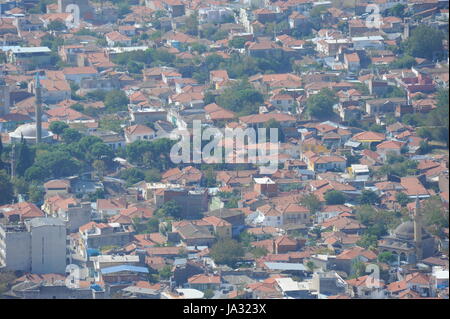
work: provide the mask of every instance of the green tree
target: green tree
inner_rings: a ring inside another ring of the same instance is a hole
[[[244,250],[241,244],[235,240],[231,239],[221,239],[216,243],[212,246],[210,254],[214,261],[219,264],[224,264],[234,268],[236,264],[240,259],[240,258],[244,256]]]
[[[51,31],[61,31],[66,29],[66,25],[60,20],[53,20],[47,25],[47,29]]]
[[[300,200],[300,204],[306,207],[307,207],[311,214],[315,214],[320,209],[322,205],[317,196],[311,193],[309,194],[303,195]]]
[[[213,167],[208,167],[208,168],[204,173],[205,186],[208,187],[213,187],[217,186],[216,174],[212,168]]]
[[[69,128],[68,124],[64,122],[58,121],[54,121],[50,123],[49,127],[50,131],[57,135],[61,135],[64,131],[64,130]]]
[[[17,175],[22,176],[23,176],[26,170],[33,165],[34,160],[35,156],[35,152],[29,147],[25,139],[22,138],[21,142],[20,143],[16,145],[16,158],[17,158],[15,171]]]
[[[386,16],[393,16],[401,18],[405,17],[405,11],[407,8],[407,6],[403,4],[397,4],[394,6],[386,10]]]
[[[182,209],[180,205],[175,202],[174,199],[163,204],[161,208],[160,208],[156,211],[156,215],[159,217],[172,217],[178,219],[183,217],[182,214]]]
[[[315,262],[309,261],[308,261],[306,265],[306,266],[309,270],[309,271],[313,272],[316,267],[317,266],[313,263]]]
[[[114,90],[107,92],[105,98],[104,103],[106,107],[109,111],[115,111],[113,112],[122,111],[126,111],[129,100],[124,91]]]
[[[79,173],[81,165],[79,161],[73,158],[69,153],[63,151],[57,150],[52,151],[46,151],[38,154],[35,161],[33,165],[25,171],[25,178],[28,180],[33,180],[37,177],[41,177],[41,180],[45,178],[57,178],[70,176]]]
[[[131,13],[130,4],[129,6],[128,2],[122,2],[118,4],[118,15],[120,19],[123,19],[127,14]]]
[[[349,279],[357,278],[363,276],[365,273],[365,269],[366,267],[364,263],[356,259],[352,262],[351,267],[351,271]]]
[[[443,236],[444,234],[442,230],[449,227],[449,211],[444,206],[441,200],[438,196],[433,196],[425,201],[424,205],[420,209],[420,213],[422,214],[424,223],[429,229],[433,234]]]
[[[380,203],[380,199],[377,193],[373,191],[369,190],[363,190],[361,195],[359,201],[361,205],[373,205],[378,204]]]
[[[377,245],[378,239],[376,235],[373,235],[368,233],[364,233],[361,237],[362,238],[357,241],[357,245],[361,247],[367,248],[373,248],[377,247]]]
[[[433,139],[446,143],[447,146],[449,146],[449,89],[448,88],[444,89],[439,89],[437,96],[437,108],[431,111],[427,116],[426,123],[428,126],[432,126],[430,132],[433,138]]]
[[[245,42],[246,44],[246,39],[244,38],[239,37],[235,37],[227,43],[231,47],[241,49],[239,48],[244,48]]]
[[[390,64],[390,68],[397,68],[401,69],[406,68],[410,68],[415,65],[417,64],[415,58],[409,55],[405,55],[401,57],[400,57]]]
[[[266,134],[266,141],[269,141],[270,139],[270,129],[272,128],[277,130],[278,134],[278,141],[281,142],[285,142],[285,137],[282,128],[281,124],[274,119],[270,119],[268,122],[264,123],[264,128],[266,128],[267,129]]]
[[[204,294],[204,298],[207,299],[212,299],[210,298],[214,297],[214,291],[212,289],[209,289],[205,290]]]
[[[378,256],[378,261],[382,263],[385,263],[390,264],[390,263],[395,261],[395,258],[391,252],[387,251],[383,252],[381,252]]]
[[[403,207],[404,207],[409,203],[411,202],[411,198],[410,200],[409,196],[402,192],[397,192],[395,196],[397,202]]]
[[[26,194],[28,191],[29,184],[28,183],[24,178],[16,176],[17,177],[14,177],[12,181],[15,191],[16,194]]]
[[[338,100],[334,92],[327,88],[323,88],[320,92],[309,97],[306,104],[306,111],[309,116],[314,118],[321,119],[326,119],[331,117],[334,115],[333,106]]]
[[[32,183],[29,187],[28,194],[29,200],[34,203],[43,203],[45,192],[45,190],[43,186],[35,183]]]
[[[107,168],[105,162],[102,160],[95,160],[93,163],[93,168],[95,169],[96,173],[99,178],[103,178],[105,174]]]
[[[9,204],[11,203],[14,197],[13,184],[11,183],[9,175],[7,174],[5,170],[0,170],[0,205]]]
[[[432,27],[428,26],[424,24],[421,24],[413,30],[411,35],[406,43],[407,52],[411,55],[415,57],[426,58],[431,60],[436,58],[437,54],[441,54],[443,51],[443,42],[444,36],[442,32]]]
[[[197,14],[193,14],[189,16],[188,16],[186,20],[185,21],[185,25],[186,33],[194,36],[198,35],[198,16]]]
[[[199,53],[197,54],[202,54],[206,52],[208,49],[206,45],[200,43],[196,43],[196,42],[190,45],[192,51]]]
[[[120,178],[126,181],[128,186],[130,186],[141,181],[145,179],[145,175],[143,171],[137,168],[127,168],[129,169],[122,170],[119,175]]]
[[[260,258],[267,255],[268,254],[268,250],[264,247],[253,247],[251,250],[251,252],[255,258]]]
[[[169,280],[172,275],[172,267],[169,265],[165,265],[158,273],[160,278],[164,280]]]
[[[240,113],[242,115],[247,115],[256,113],[258,106],[264,102],[263,95],[252,87],[249,82],[244,80],[245,81],[239,81],[230,87],[225,89],[223,93],[216,98],[216,102],[221,106],[231,111]]]
[[[153,169],[146,170],[145,173],[145,181],[148,182],[159,182],[161,179],[161,175],[158,169],[152,168]]]
[[[327,205],[337,205],[344,204],[346,199],[345,195],[342,192],[334,190],[329,190],[331,191],[326,192],[324,196]]]
[[[66,143],[68,144],[72,143],[77,142],[82,138],[82,135],[78,130],[70,128],[65,128],[67,129],[64,129],[61,135],[62,140]]]

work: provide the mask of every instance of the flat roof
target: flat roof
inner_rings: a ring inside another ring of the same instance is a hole
[[[305,266],[303,264],[299,263],[294,263],[274,262],[265,262],[265,265],[271,270],[279,270],[290,271],[288,270],[297,271],[305,271],[307,270]]]
[[[0,50],[7,51],[11,51],[14,53],[40,53],[51,52],[51,50],[47,47],[25,47],[13,46],[11,47],[0,47]],[[9,48],[7,50],[3,49],[5,48]]]
[[[116,273],[117,272],[126,271],[142,273],[149,273],[149,271],[147,268],[143,267],[128,265],[120,265],[118,266],[114,266],[101,269],[101,273],[104,274]]]

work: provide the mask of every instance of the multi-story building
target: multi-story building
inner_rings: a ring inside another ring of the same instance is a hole
[[[56,273],[62,274],[65,273],[66,267],[67,246],[66,243],[66,230],[65,223],[59,219],[55,218],[34,218],[22,224],[12,225],[0,225],[0,264],[10,270],[17,270],[29,272],[37,274]]]
[[[10,89],[9,87],[3,79],[0,79],[0,116],[5,115],[9,113],[10,101]]]

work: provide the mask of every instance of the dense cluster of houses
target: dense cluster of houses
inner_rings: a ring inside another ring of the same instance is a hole
[[[195,119],[212,128],[257,128],[276,121],[284,139],[278,143],[278,170],[269,174],[253,164],[228,164],[214,171],[215,187],[206,184],[207,173],[198,165],[188,163],[162,171],[160,182],[141,181],[130,186],[115,175],[99,177],[87,172],[46,181],[44,203],[21,201],[0,206],[0,267],[20,273],[3,296],[10,298],[141,298],[164,299],[238,298],[247,299],[272,298],[331,299],[362,298],[448,298],[448,152],[422,152],[429,140],[419,133],[419,129],[401,120],[405,114],[428,114],[438,107],[438,91],[449,87],[448,57],[437,59],[414,58],[413,67],[385,68],[401,58],[394,50],[422,23],[444,30],[448,27],[448,0],[390,0],[358,1],[351,8],[309,0],[266,1],[160,0],[130,1],[130,11],[123,15],[115,4],[82,0],[60,0],[47,5],[45,13],[30,13],[28,9],[39,1],[0,1],[0,52],[5,57],[0,66],[0,128],[2,144],[36,140],[36,72],[40,79],[42,106],[42,143],[61,143],[61,138],[48,129],[53,121],[63,122],[85,135],[96,136],[116,151],[138,141],[155,141],[161,138],[177,139],[177,130],[191,130]],[[299,68],[287,73],[259,73],[248,77],[248,83],[263,94],[264,100],[255,114],[243,115],[208,101],[209,94],[217,96],[238,81],[223,66],[210,71],[200,66],[212,54],[226,61],[234,55],[290,61]],[[138,76],[115,62],[117,55],[160,48],[209,74],[205,83],[185,75],[185,70],[164,64],[144,67]],[[363,245],[369,227],[358,217],[359,200],[367,190],[379,198],[373,209],[398,213],[398,225],[376,240],[376,247]],[[84,96],[100,91],[125,91],[128,101],[127,110],[114,115],[122,124],[120,132],[104,128],[96,112],[106,109],[103,101],[86,99],[74,100],[73,95]],[[306,118],[308,100],[328,87],[336,93],[333,118],[322,120]],[[235,268],[215,262],[212,252],[216,244],[233,239],[243,244],[245,236],[250,239]],[[367,27],[365,9],[369,3],[379,5],[381,13],[401,3],[411,13],[412,19],[384,15],[380,28]],[[447,227],[430,233],[420,215],[430,199],[447,219]],[[216,41],[189,34],[185,28],[195,16],[200,30],[211,25],[227,36]],[[384,172],[396,156],[416,162],[416,171],[399,176]],[[159,218],[158,210],[173,202],[180,208],[176,219]],[[56,48],[49,48],[42,40],[51,35],[64,39]],[[361,270],[370,264],[379,268],[379,279]],[[295,36],[319,22],[323,25],[306,37]],[[70,3],[80,5],[79,25],[74,12],[65,10]],[[345,200],[335,204],[326,196],[331,192],[343,195]],[[118,170],[135,167],[122,158],[117,158]],[[107,196],[90,201],[87,196],[101,190]],[[49,30],[57,21],[63,25],[63,31]],[[162,12],[158,26],[156,30],[154,14]],[[307,196],[317,201],[316,208],[306,202]],[[407,204],[398,203],[399,194],[405,195]],[[202,44],[206,52],[195,51],[195,45]],[[281,21],[288,21],[282,29],[276,30]],[[55,54],[62,63],[54,66]],[[375,72],[376,67],[384,67],[384,72]],[[241,39],[242,47],[232,46]],[[389,95],[394,90],[402,94]]]

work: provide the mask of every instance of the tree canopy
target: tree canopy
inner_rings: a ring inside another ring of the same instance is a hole
[[[444,35],[441,31],[429,26],[421,24],[413,30],[412,29],[411,35],[406,42],[406,51],[414,57],[426,58],[432,60],[434,60],[443,53],[443,43]]]
[[[334,113],[333,106],[338,100],[334,92],[327,88],[323,88],[320,92],[309,97],[306,104],[306,111],[309,116],[314,118],[321,119],[326,119],[332,117]]]
[[[337,205],[344,204],[346,199],[345,195],[342,192],[334,190],[329,190],[331,191],[326,192],[324,196],[325,199],[327,204],[330,205]]]
[[[224,264],[234,268],[237,262],[240,258],[244,256],[244,250],[241,244],[235,240],[231,239],[221,239],[216,243],[212,246],[210,254],[214,261],[219,264]]]
[[[234,84],[230,87],[225,89],[223,93],[216,98],[216,103],[225,108],[234,112],[236,112],[242,115],[247,115],[257,113],[258,106],[264,102],[264,98],[262,94],[257,90],[252,87],[248,81],[243,80]]]

